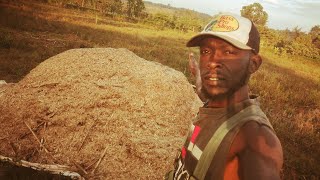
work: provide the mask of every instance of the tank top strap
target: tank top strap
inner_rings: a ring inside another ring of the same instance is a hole
[[[228,132],[232,130],[232,129],[236,127],[240,127],[247,122],[251,121],[255,121],[260,124],[265,125],[271,129],[273,130],[273,128],[269,121],[267,117],[258,105],[253,104],[247,107],[231,117],[221,124],[219,127],[215,132],[204,149],[202,154],[200,158],[190,179],[192,179],[203,180],[205,177],[214,156],[221,142]]]

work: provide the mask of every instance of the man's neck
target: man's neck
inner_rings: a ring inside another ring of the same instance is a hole
[[[243,101],[249,99],[249,89],[248,85],[244,85],[236,91],[231,95],[227,96],[222,96],[224,97],[214,99],[210,99],[208,103],[208,107],[214,108],[218,108],[227,107],[233,104],[235,104]]]

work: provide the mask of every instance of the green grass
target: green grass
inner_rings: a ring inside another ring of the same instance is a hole
[[[28,2],[10,2],[10,4],[0,3],[0,77],[8,82],[19,82],[29,71],[48,58],[69,49],[85,47],[100,47],[127,48],[143,58],[152,61],[156,61],[185,73],[191,83],[192,79],[187,67],[188,63],[187,59],[189,51],[196,52],[196,49],[189,49],[184,46],[186,42],[194,33],[183,33],[171,30],[160,30],[154,27],[136,23],[124,22],[99,15],[98,21],[95,25],[95,15],[77,10],[70,10],[39,3],[35,4]],[[272,48],[262,47],[263,64],[257,73],[253,75],[250,84],[252,93],[260,95],[262,107],[272,122],[277,133],[282,143],[285,161],[283,175],[283,179],[320,179],[320,125],[320,61],[307,59],[303,57],[284,56],[280,57],[274,54]]]

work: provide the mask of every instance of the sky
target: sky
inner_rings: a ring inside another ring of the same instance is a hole
[[[211,15],[221,12],[231,12],[240,15],[240,11],[242,7],[257,2],[261,4],[269,16],[267,26],[274,29],[292,29],[296,27],[301,28],[302,31],[309,32],[312,27],[316,25],[320,25],[320,0],[147,0],[155,3],[159,3],[167,5],[169,4],[173,7],[185,8],[205,13]]]

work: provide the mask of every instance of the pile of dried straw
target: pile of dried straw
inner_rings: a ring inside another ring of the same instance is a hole
[[[38,163],[67,165],[87,178],[92,179],[161,179],[165,172],[172,167],[173,160],[177,150],[182,146],[183,138],[189,126],[190,121],[197,111],[201,104],[188,81],[182,73],[157,63],[144,60],[126,49],[80,49],[70,50],[46,60],[33,70],[19,83],[0,86],[0,155],[16,158]]]

